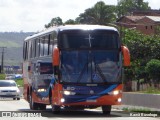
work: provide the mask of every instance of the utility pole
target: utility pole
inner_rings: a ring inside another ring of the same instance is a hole
[[[2,48],[2,52],[1,63],[1,73],[5,72],[4,71],[3,69],[4,65],[4,49],[8,47],[1,47],[0,48]]]

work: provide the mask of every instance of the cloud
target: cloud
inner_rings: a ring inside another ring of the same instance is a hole
[[[160,9],[160,0],[144,0],[144,1],[149,3],[149,7],[150,5],[152,9]]]
[[[44,29],[44,25],[50,22],[51,19],[55,17],[59,17],[62,18],[63,22],[64,22],[69,19],[74,19],[79,16],[79,14],[84,12],[85,9],[92,7],[100,0],[84,0],[86,1],[78,0],[0,0],[0,31],[19,31],[23,30],[24,31],[36,31]],[[104,2],[107,4],[116,4],[117,2],[117,0],[105,0]],[[150,3],[150,5],[158,5],[160,4],[156,2],[158,1],[159,3],[160,1],[156,0],[148,0]]]
[[[29,0],[31,1],[25,0],[1,0],[0,5],[0,18],[1,18],[0,22],[1,26],[0,27],[0,31],[22,31],[20,30],[27,31],[35,31],[43,29],[45,24],[49,23],[52,18],[57,17],[61,17],[63,21],[64,22],[69,19],[74,19],[79,16],[79,14],[84,12],[84,10],[88,8],[93,6],[98,0],[85,0],[85,1],[85,3],[81,3],[84,2],[84,1],[80,0]]]

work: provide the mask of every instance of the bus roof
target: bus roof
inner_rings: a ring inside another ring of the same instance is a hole
[[[67,25],[65,26],[60,26],[59,29],[60,31],[67,30],[110,30],[117,31],[117,29],[113,27],[108,26],[96,25]]]
[[[48,33],[51,33],[53,31],[58,31],[56,32],[60,31],[73,30],[108,30],[118,32],[118,30],[116,28],[108,26],[98,25],[64,25],[66,26],[52,27],[50,28],[38,33],[32,35],[27,37],[25,40],[26,40],[38,37],[38,36],[42,36]]]

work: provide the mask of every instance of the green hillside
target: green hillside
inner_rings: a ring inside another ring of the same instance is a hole
[[[23,45],[23,40],[28,36],[34,34],[33,32],[25,32],[27,33],[23,32],[0,32],[0,47],[4,47],[8,47],[6,48],[5,48],[4,61],[4,65],[20,65],[22,61]],[[0,62],[1,60],[1,55],[2,49],[0,48]]]
[[[9,47],[7,48],[14,47],[21,47],[21,45],[15,42],[11,41],[0,41],[0,47]]]

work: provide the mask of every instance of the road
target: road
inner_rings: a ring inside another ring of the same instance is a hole
[[[112,109],[111,115],[109,115],[107,116],[102,114],[101,110],[96,109],[92,110],[77,111],[79,112],[74,111],[66,112],[65,110],[63,111],[59,114],[58,115],[52,114],[50,106],[48,106],[46,111],[33,111],[29,109],[29,106],[27,102],[23,99],[22,99],[19,101],[8,99],[4,99],[6,100],[0,100],[0,116],[2,116],[2,111],[3,113],[3,117],[0,117],[0,120],[2,119],[5,120],[38,120],[36,119],[43,120],[48,120],[52,119],[59,120],[66,120],[77,119],[79,120],[83,118],[85,120],[104,120],[108,119],[113,120],[129,120],[127,119],[134,120],[157,120],[160,118],[156,117],[128,117],[132,114],[130,113],[126,113],[121,111],[121,112],[114,109]],[[4,115],[9,114],[5,112],[11,112],[12,116],[13,117],[4,117]],[[33,117],[33,113],[35,113],[36,117]],[[23,116],[25,117],[20,117]],[[18,114],[17,112],[18,110]]]

